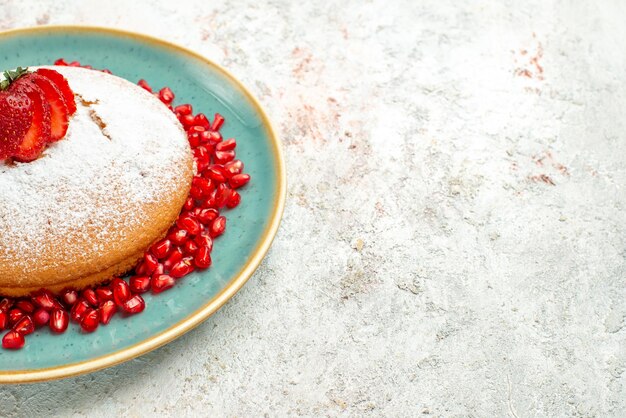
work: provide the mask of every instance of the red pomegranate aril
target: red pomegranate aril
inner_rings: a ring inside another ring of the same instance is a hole
[[[192,181],[192,185],[201,189],[204,195],[207,195],[213,190],[214,186],[212,180],[210,179],[205,178],[196,176]]]
[[[175,283],[175,279],[169,275],[161,274],[162,275],[153,276],[151,282],[151,288],[153,293],[157,294],[162,292],[173,287]]]
[[[119,278],[114,278],[110,285],[113,292],[114,300],[117,305],[120,306],[125,302],[131,297],[131,292],[128,284],[123,280]]]
[[[24,336],[17,332],[12,330],[5,334],[2,340],[2,344],[3,348],[8,349],[18,349],[23,347],[25,343]]]
[[[207,131],[209,132],[208,136],[208,140],[210,143],[215,145],[222,141],[222,135],[218,132],[213,130],[211,131]]]
[[[153,91],[151,87],[149,85],[145,80],[141,79],[142,80],[139,80],[137,84],[141,87],[148,91],[148,92],[152,93]]]
[[[16,323],[12,328],[13,330],[18,332],[22,335],[28,335],[34,332],[35,328],[34,324],[31,317],[27,315],[26,315]]]
[[[96,307],[98,304],[98,299],[97,295],[93,289],[86,289],[82,291],[82,296],[92,307]]]
[[[208,163],[210,160],[210,155],[206,147],[202,146],[198,146],[198,147],[194,149],[194,156],[196,160],[197,163]],[[202,170],[197,170],[200,171]]]
[[[24,312],[29,314],[34,312],[36,308],[35,309],[35,305],[31,302],[24,299],[20,300],[15,303],[15,307],[23,311]]]
[[[243,186],[248,183],[250,179],[250,175],[246,174],[236,174],[238,175],[234,175],[229,179],[229,183],[231,187],[235,189]]]
[[[192,210],[195,206],[195,202],[193,198],[189,197],[188,197],[183,206],[183,210]]]
[[[109,69],[102,69],[101,72],[109,74],[113,74],[112,73]]]
[[[50,318],[50,313],[44,309],[43,308],[39,308],[39,309],[35,311],[32,317],[33,321],[34,322],[36,326],[42,326],[47,324]]]
[[[200,200],[205,194],[199,187],[193,186],[192,186],[189,193],[192,198]]]
[[[201,226],[199,222],[195,219],[188,215],[184,215],[177,220],[176,223],[178,227],[187,231],[188,231],[191,236],[195,236],[201,232]]]
[[[68,66],[75,67],[81,67],[81,66],[80,62],[76,61],[73,61],[69,63]]]
[[[217,202],[217,206],[221,208],[221,207],[225,206],[226,202],[230,196],[231,192],[231,189],[224,183],[220,183],[216,189],[215,196]]]
[[[144,253],[144,263],[147,275],[148,274],[152,274],[153,271],[157,268],[159,263],[157,258],[152,254],[148,253]]]
[[[219,212],[215,209],[210,208],[206,208],[204,209],[200,209],[199,213],[197,214],[197,218],[202,224],[206,225],[210,224],[213,220],[219,216]]]
[[[198,246],[193,240],[189,240],[184,244],[182,248],[184,253],[188,255],[194,255],[197,250],[198,250]]]
[[[216,131],[217,131],[220,129],[224,122],[224,120],[223,116],[218,113],[216,113],[214,117],[214,118],[213,122],[211,126],[211,130]]]
[[[54,65],[61,66],[68,66],[68,65],[67,61],[61,58],[54,61]]]
[[[208,231],[203,231],[203,233],[197,236],[194,240],[199,247],[201,247],[205,246],[209,248],[209,251],[211,251],[213,247],[213,241],[211,237],[210,236]]]
[[[80,322],[85,314],[90,308],[89,304],[84,300],[83,299],[79,299],[73,306],[70,313],[71,318],[75,321],[80,323]]]
[[[170,270],[169,275],[176,279],[181,278],[194,271],[194,267],[191,262],[192,258],[188,257],[174,264]]]
[[[200,135],[197,133],[195,132],[188,135],[188,140],[190,145],[192,149],[198,147],[202,142]]]
[[[181,117],[180,116],[179,120],[184,127],[186,128],[193,125],[194,123],[194,117],[191,115],[185,115]]]
[[[213,166],[208,167],[204,172],[207,176],[220,183],[226,181],[227,178],[224,171],[222,167],[215,165],[211,165]]]
[[[187,130],[188,135],[191,134],[195,133],[200,134],[203,132],[207,131],[207,128],[204,126],[197,124],[196,124],[192,126]]]
[[[241,200],[241,196],[240,195],[237,191],[233,190],[230,195],[226,202],[226,206],[231,209],[239,205]]]
[[[9,311],[8,316],[9,314],[9,324],[12,325],[16,324],[18,322],[26,315],[21,309],[17,308],[14,308]]]
[[[80,323],[81,328],[86,332],[92,332],[96,330],[100,322],[100,318],[99,311],[95,309],[89,309],[84,315]]]
[[[194,125],[202,126],[206,130],[210,129],[210,124],[208,118],[202,113],[198,113],[194,118]]]
[[[207,247],[200,247],[196,253],[194,258],[194,262],[195,266],[199,268],[204,269],[208,268],[211,264],[211,259],[210,254],[211,250]]]
[[[67,311],[60,309],[56,309],[52,311],[50,317],[49,326],[52,332],[59,333],[63,333],[67,329],[69,322],[69,316]]]
[[[50,312],[53,309],[62,307],[59,302],[53,294],[47,290],[43,289],[35,293],[30,299],[38,306]],[[67,290],[62,293],[62,297],[65,301],[65,297],[68,292],[72,292],[69,290]],[[74,290],[74,293],[77,297],[77,294]]]
[[[159,92],[159,97],[162,102],[166,104],[171,104],[175,97],[174,94],[170,88],[168,87],[163,87]]]
[[[0,311],[2,311],[6,312],[13,306],[14,302],[12,299],[8,298],[3,298],[1,302],[0,300]]]
[[[166,239],[162,239],[156,243],[151,247],[152,254],[156,256],[159,260],[160,259],[166,258],[171,250],[172,245],[170,240]]]
[[[224,164],[233,160],[234,160],[235,156],[235,151],[230,150],[232,151],[215,151],[214,155],[215,159],[215,162],[219,164]]]
[[[99,319],[101,323],[105,325],[109,323],[111,319],[117,311],[117,307],[114,301],[109,300],[102,303],[98,309],[99,311]]]
[[[63,301],[66,305],[67,307],[71,307],[77,302],[78,298],[78,294],[77,290],[69,289],[62,292],[61,297]]]
[[[144,262],[139,262],[139,263],[135,268],[135,274],[140,275],[146,275],[147,273],[147,269]]]
[[[105,301],[113,300],[114,296],[113,297],[113,292],[109,287],[105,286],[102,286],[95,289],[95,290],[97,297],[99,303],[103,303]]]
[[[145,301],[140,295],[136,295],[127,301],[122,305],[122,309],[127,313],[132,314],[136,314],[142,312],[145,308]]]
[[[242,173],[244,166],[242,161],[238,160],[234,160],[229,162],[224,165],[224,169],[229,177]]]
[[[152,276],[157,275],[164,274],[165,269],[162,263],[159,263],[159,264],[156,269],[152,272]]]
[[[167,271],[173,268],[174,265],[180,261],[183,257],[183,253],[181,249],[180,248],[176,248],[172,253],[163,263],[165,270]]]
[[[169,233],[167,237],[173,244],[177,245],[181,245],[185,243],[189,238],[189,232],[184,229],[174,229]],[[147,272],[146,272],[142,274],[147,274]]]
[[[134,276],[129,279],[129,287],[133,293],[144,293],[150,289],[150,276]]]
[[[202,201],[201,206],[203,208],[211,208],[215,209],[217,207],[217,203],[215,198],[215,194],[213,192],[212,194],[208,196],[205,200]]]
[[[218,216],[212,223],[209,229],[209,232],[212,238],[214,238],[223,234],[225,230],[226,226],[226,218],[223,216]]]
[[[181,104],[183,105],[179,105],[174,108],[175,113],[177,113],[181,115],[189,115],[193,113],[192,105],[188,104]]]
[[[0,311],[0,330],[2,330],[6,329],[9,325],[9,316],[8,312],[4,311]]]
[[[230,151],[235,149],[237,144],[236,145],[236,141],[233,137],[223,141],[217,144],[216,145],[215,149],[217,150],[215,151]]]

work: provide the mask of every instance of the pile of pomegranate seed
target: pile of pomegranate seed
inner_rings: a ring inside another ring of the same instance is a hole
[[[47,325],[54,334],[66,332],[70,321],[76,322],[85,333],[94,332],[100,324],[107,325],[118,311],[128,315],[140,313],[145,309],[145,302],[141,294],[150,291],[156,295],[173,287],[178,280],[194,271],[210,268],[213,240],[224,233],[227,219],[219,212],[225,208],[234,208],[240,203],[241,197],[237,190],[249,182],[251,176],[243,173],[244,164],[235,158],[236,141],[232,138],[224,140],[219,131],[225,120],[220,114],[215,114],[212,122],[202,113],[193,114],[192,106],[188,104],[173,106],[175,96],[170,88],[166,87],[154,94],[173,111],[187,132],[188,140],[193,151],[197,174],[193,178],[190,193],[178,218],[165,237],[151,246],[146,252],[129,279],[113,278],[109,283],[80,291],[66,289],[57,296],[45,289],[39,290],[29,297],[0,299],[0,330],[9,329],[2,339],[2,347],[9,349],[17,349],[24,346],[26,336]],[[54,65],[91,67],[59,59]],[[152,89],[144,79],[137,84],[152,93]]]

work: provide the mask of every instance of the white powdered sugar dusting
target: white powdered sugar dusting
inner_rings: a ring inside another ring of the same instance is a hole
[[[167,199],[180,185],[182,176],[188,173],[187,163],[190,153],[184,130],[170,110],[148,92],[126,80],[96,71],[67,67],[51,67],[66,76],[76,96],[77,113],[72,117],[66,137],[47,148],[39,159],[30,163],[0,164],[0,265],[11,261],[27,274],[34,258],[42,254],[55,254],[47,260],[50,270],[62,265],[67,266],[101,252],[125,238],[126,231],[135,230],[148,221],[141,207]],[[90,226],[97,236],[84,233],[86,224]],[[54,253],[55,242],[60,250]]]

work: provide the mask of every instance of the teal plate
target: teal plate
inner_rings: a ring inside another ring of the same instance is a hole
[[[193,273],[177,283],[175,287],[157,296],[146,295],[146,310],[141,314],[126,318],[115,317],[109,325],[99,327],[93,334],[83,334],[74,323],[64,334],[54,335],[46,328],[28,336],[25,348],[16,351],[2,350],[0,354],[0,382],[21,383],[59,378],[93,371],[125,361],[154,349],[176,338],[205,320],[238,291],[256,269],[269,248],[278,228],[284,205],[286,181],[280,144],[266,115],[255,98],[227,71],[203,57],[184,48],[142,35],[103,28],[85,27],[51,26],[15,30],[0,33],[0,57],[4,68],[50,64],[59,57],[100,68],[107,68],[117,75],[135,82],[143,78],[153,86],[169,86],[176,94],[176,103],[191,103],[196,111],[201,111],[210,117],[217,111],[227,119],[222,129],[223,136],[238,139],[237,157],[244,162],[246,171],[253,179],[242,191],[242,202],[237,208],[226,212],[227,228],[225,235],[216,240],[212,254],[213,266],[206,271]]]

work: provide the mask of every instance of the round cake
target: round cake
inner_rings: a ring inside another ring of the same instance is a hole
[[[193,175],[193,159],[185,131],[173,113],[153,95],[133,83],[106,73],[79,68],[55,66],[51,67],[65,77],[74,93],[77,110],[70,120],[65,137],[46,148],[38,159],[27,163],[13,162],[0,163],[0,294],[12,296],[26,295],[43,287],[56,292],[66,288],[80,289],[125,273],[134,267],[149,246],[164,236],[177,217],[189,192]]]

